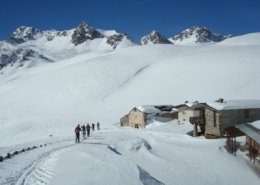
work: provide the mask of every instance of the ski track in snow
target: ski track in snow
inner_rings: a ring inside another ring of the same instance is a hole
[[[49,180],[52,176],[52,171],[54,171],[54,167],[59,155],[63,152],[65,152],[68,147],[70,147],[74,146],[74,144],[70,144],[70,145],[57,148],[53,149],[50,151],[42,154],[35,160],[25,167],[20,171],[17,173],[13,174],[9,177],[4,180],[3,185],[32,185],[39,184],[43,185],[48,184],[48,178]]]

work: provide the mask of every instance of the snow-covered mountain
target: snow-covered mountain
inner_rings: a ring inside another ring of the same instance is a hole
[[[140,45],[155,44],[174,44],[168,40],[168,39],[158,32],[156,31],[152,31],[150,34],[145,36],[140,39],[139,44]]]
[[[42,55],[31,49],[26,49],[1,41],[0,42],[0,70],[4,67],[8,66],[8,65],[16,67],[21,67],[23,66],[25,62],[35,63],[40,61],[45,62],[53,62],[53,61]]]
[[[179,34],[176,35],[168,39],[172,42],[176,44],[180,44],[195,43],[214,42],[219,42],[225,40],[225,39],[233,37],[232,35],[222,36],[222,35],[218,33],[214,33],[210,32],[207,28],[199,26],[195,26],[188,29],[187,29]]]
[[[52,42],[56,40],[56,41],[64,38],[72,44],[76,46],[81,44],[87,41],[92,41],[90,40],[98,39],[105,40],[108,45],[115,49],[117,48],[117,46],[124,42],[124,46],[128,45],[129,46],[135,45],[130,37],[130,36],[125,33],[118,33],[117,31],[113,30],[109,30],[109,31],[97,29],[93,28],[83,21],[82,21],[79,26],[74,29],[65,31],[50,30],[46,31],[42,31],[38,29],[31,27],[27,27],[23,26],[17,29],[10,37],[5,40],[8,42],[14,44],[21,44],[30,41],[38,41],[37,45],[41,45],[46,43],[47,42]]]
[[[124,128],[117,126],[121,118],[137,105],[174,105],[183,104],[185,100],[205,102],[220,98],[229,99],[260,99],[260,79],[259,75],[260,63],[260,33],[256,33],[228,39],[216,44],[195,44],[195,46],[182,46],[175,44],[150,44],[143,46],[126,47],[131,43],[126,35],[97,29],[91,30],[84,26],[75,33],[77,45],[71,42],[75,29],[69,30],[63,35],[52,34],[50,40],[38,31],[27,31],[19,37],[13,36],[15,44],[1,42],[1,52],[13,55],[29,58],[36,52],[56,61],[51,63],[42,61],[38,65],[30,66],[38,62],[25,62],[23,67],[16,68],[9,65],[0,70],[0,156],[5,156],[10,153],[11,159],[5,157],[0,169],[0,184],[132,184],[201,184],[202,181],[209,185],[220,184],[231,184],[242,185],[249,182],[253,185],[259,185],[259,177],[241,157],[244,153],[239,154],[240,159],[231,155],[224,149],[226,139],[206,140],[202,138],[193,138],[186,134],[194,128],[187,120],[179,122],[175,120],[168,122],[154,120],[144,129]],[[91,132],[90,137],[76,145],[74,130],[77,124],[97,123],[101,122],[101,130]],[[34,146],[38,148],[14,155],[14,151],[20,151]],[[116,50],[112,48],[118,43]],[[10,57],[5,63],[11,61]],[[83,178],[74,178],[79,176]]]

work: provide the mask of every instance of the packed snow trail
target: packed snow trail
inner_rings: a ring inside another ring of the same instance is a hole
[[[224,147],[225,139],[211,140],[207,140],[201,137],[197,138],[193,138],[184,134],[192,128],[191,124],[187,123],[178,124],[177,121],[173,121],[145,129],[135,130],[137,129],[115,127],[92,132],[90,133],[90,137],[75,145],[75,137],[65,138],[60,138],[51,145],[20,154],[1,163],[0,173],[1,175],[0,184],[28,185],[39,184],[52,184],[50,185],[63,184],[69,185],[76,184],[120,184],[139,185],[153,184],[157,185],[168,184],[232,184],[243,185],[250,180],[251,185],[259,184],[259,178],[249,166],[242,160],[227,153]]]

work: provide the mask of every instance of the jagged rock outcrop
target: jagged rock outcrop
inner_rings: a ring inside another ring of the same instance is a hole
[[[19,28],[7,39],[5,40],[9,43],[14,44],[20,44],[24,43],[28,41],[35,40],[42,38],[46,39],[46,41],[53,41],[55,38],[60,37],[68,37],[67,42],[70,43],[74,44],[76,46],[88,40],[92,40],[97,38],[101,38],[106,39],[106,43],[112,47],[112,48],[116,49],[118,45],[126,39],[128,43],[133,43],[132,38],[131,40],[130,36],[125,33],[117,33],[116,31],[112,30],[107,31],[93,28],[83,21],[79,24],[79,26],[74,29],[67,31],[62,31],[52,30],[42,31],[32,27],[27,27],[23,26]],[[55,39],[58,41],[61,39]],[[42,42],[39,43],[42,44]],[[130,45],[132,44],[127,44]]]
[[[71,42],[76,45],[80,44],[89,39],[92,40],[96,38],[101,38],[101,34],[93,28],[91,27],[83,21],[82,21],[80,25],[74,30],[74,32],[71,37]]]
[[[117,33],[119,34],[115,34],[108,37],[106,42],[114,48],[112,49],[116,49],[119,44],[124,40],[122,39],[126,39],[133,43],[133,42],[129,35],[125,33]]]
[[[67,31],[62,31],[52,30],[42,31],[33,27],[27,27],[23,26],[19,28],[10,36],[10,37],[5,40],[8,42],[14,44],[21,44],[28,41],[32,40],[36,40],[40,38],[45,37],[48,41],[52,41],[56,36],[62,37],[63,36],[67,36]]]
[[[150,34],[143,37],[141,39],[139,42],[139,45],[154,44],[174,44],[168,40],[168,39],[158,32],[156,31],[152,31]]]
[[[26,60],[42,59],[46,61],[53,62],[52,60],[38,53],[33,50],[29,49],[25,49],[17,47],[0,42],[0,70],[4,67],[8,66],[9,65],[13,66],[16,62],[18,64],[17,67],[21,67],[25,64],[24,63]]]
[[[17,29],[16,30],[7,40],[8,41],[12,43],[23,43],[30,40],[34,40],[41,37],[43,34],[43,32],[39,30],[32,27],[27,27],[23,26]]]
[[[168,39],[172,42],[175,43],[180,42],[187,41],[191,43],[195,43],[214,42],[219,42],[224,40],[224,39],[233,37],[232,35],[222,36],[221,34],[215,33],[210,32],[207,28],[199,26],[194,26]]]

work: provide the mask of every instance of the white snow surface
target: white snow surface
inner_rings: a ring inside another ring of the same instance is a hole
[[[247,46],[254,45],[260,45],[260,32],[256,32],[258,33],[252,33],[240,36],[230,38],[225,40],[221,42],[216,44],[218,46],[244,46],[249,45]]]
[[[260,99],[260,78],[259,74],[260,64],[260,46],[256,44],[239,46],[205,45],[190,46],[176,45],[151,45],[127,47],[114,50],[102,44],[103,40],[96,39],[90,45],[87,41],[76,47],[69,46],[67,37],[62,37],[50,43],[39,44],[40,40],[20,44],[19,47],[30,48],[55,61],[51,63],[41,62],[37,65],[18,67],[5,67],[0,72],[0,152],[2,156],[24,148],[46,144],[47,146],[24,152],[5,160],[0,165],[0,184],[132,184],[237,184],[259,184],[259,178],[244,160],[231,155],[224,150],[225,139],[207,140],[201,137],[195,139],[185,134],[192,130],[192,125],[186,121],[179,124],[176,120],[168,122],[153,120],[146,129],[135,129],[115,126],[124,115],[137,105],[152,105],[183,104],[186,100],[191,101],[208,102],[217,98],[244,100]],[[78,144],[74,142],[74,130],[77,124],[96,123],[98,120],[101,124],[101,130],[91,132],[91,137]]]
[[[249,109],[260,108],[260,100],[253,100],[250,99],[246,100],[224,100],[224,102],[222,103],[215,101],[206,102],[208,103],[206,104],[218,110],[224,110],[241,109]]]
[[[260,120],[250,123],[248,124],[250,124],[254,127],[258,129],[260,129]]]

